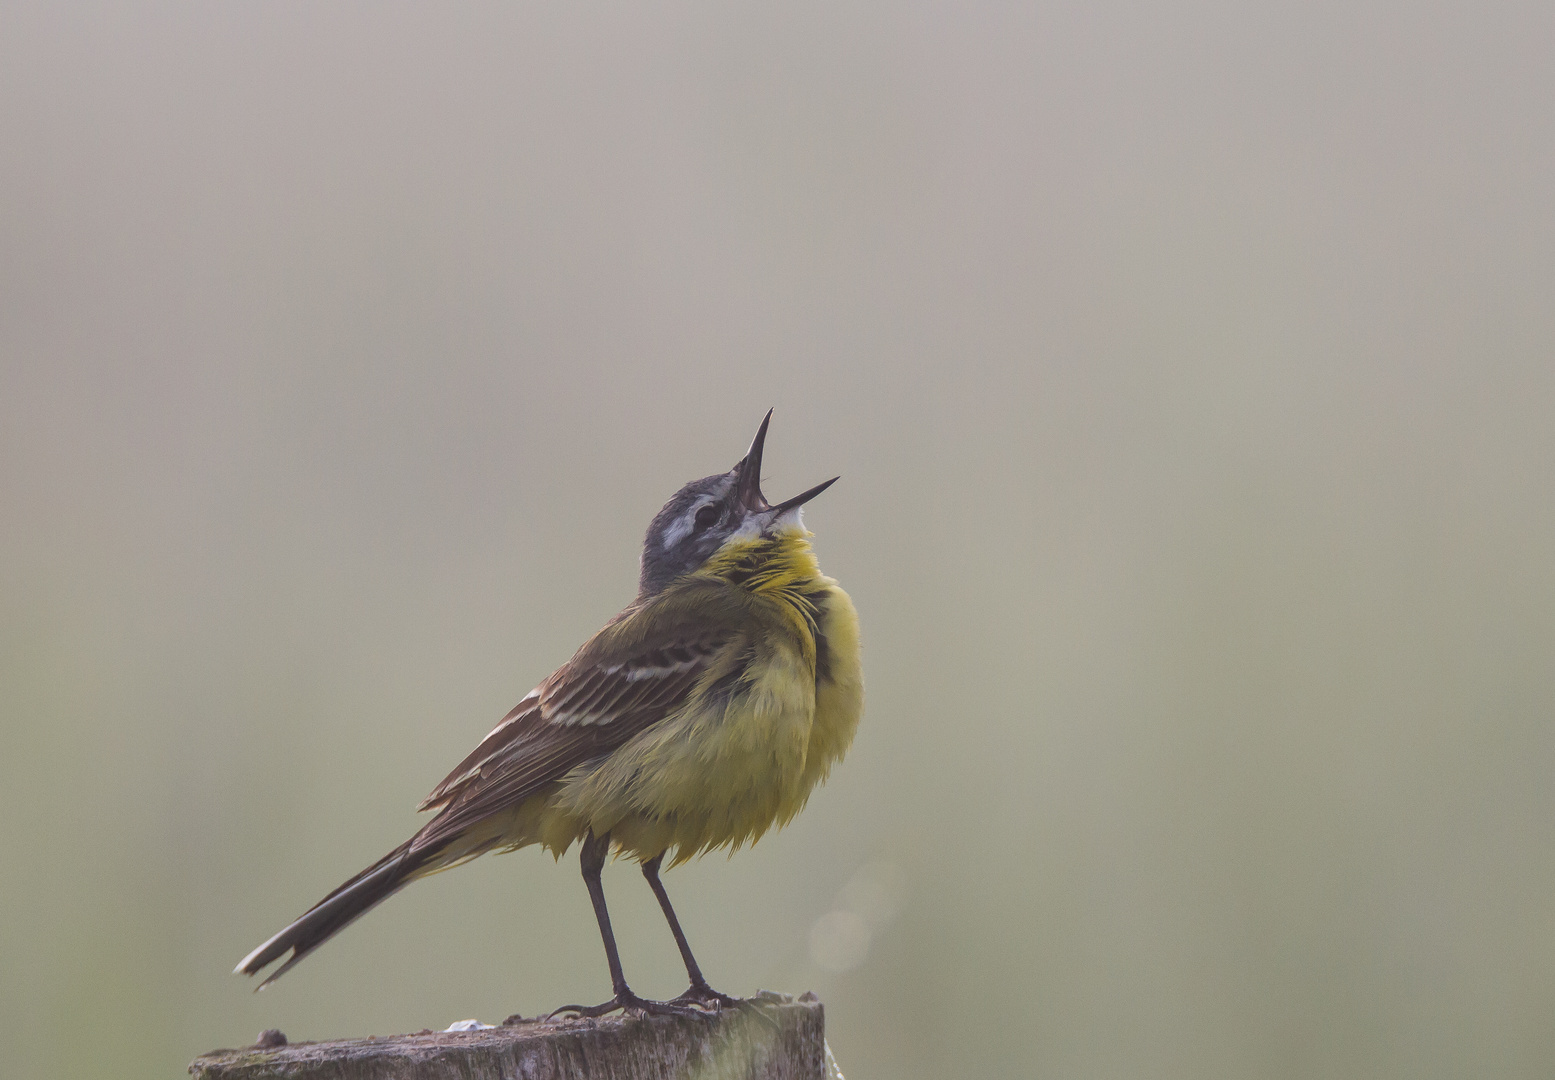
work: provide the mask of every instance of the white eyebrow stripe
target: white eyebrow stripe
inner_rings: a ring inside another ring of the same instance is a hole
[[[693,529],[695,516],[700,509],[716,502],[714,498],[703,498],[693,504],[664,530],[662,537],[662,547],[667,551],[675,547]]]

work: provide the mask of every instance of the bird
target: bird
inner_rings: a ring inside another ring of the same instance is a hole
[[[525,696],[419,805],[434,814],[415,835],[341,885],[245,957],[234,971],[252,976],[290,953],[255,989],[263,989],[364,913],[412,881],[487,854],[538,845],[560,857],[574,844],[606,954],[613,996],[598,1006],[567,1006],[555,1012],[581,1016],[701,1013],[742,1003],[711,988],[695,959],[659,875],[666,858],[671,868],[715,849],[738,850],[790,821],[849,748],[862,716],[864,696],[858,615],[848,594],[819,568],[801,509],[840,478],[835,477],[773,506],[760,489],[763,451],[772,411],[768,409],[745,455],[729,470],[686,483],[653,518],[642,543],[638,595],[559,668]],[[635,995],[624,978],[601,882],[602,866],[610,855],[636,860],[663,913],[687,971],[688,990],[667,1002]]]

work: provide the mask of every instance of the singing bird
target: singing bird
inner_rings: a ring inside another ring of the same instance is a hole
[[[770,409],[746,454],[730,471],[689,482],[664,505],[646,531],[637,598],[517,705],[419,806],[436,814],[413,837],[339,887],[243,959],[236,971],[252,975],[291,951],[262,989],[367,910],[414,880],[485,854],[538,844],[559,856],[581,840],[580,863],[606,952],[614,997],[599,1006],[558,1009],[592,1017],[619,1009],[641,1014],[727,1006],[738,1001],[711,988],[699,969],[658,875],[667,855],[672,866],[719,847],[736,850],[791,820],[849,747],[862,714],[863,694],[858,617],[848,595],[819,569],[800,509],[836,481],[836,477],[774,506],[761,493],[760,474]],[[687,992],[667,1003],[634,995],[624,979],[600,881],[603,864],[611,851],[637,860],[663,911],[691,980]]]

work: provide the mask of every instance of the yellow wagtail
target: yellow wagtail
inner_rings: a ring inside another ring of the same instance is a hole
[[[341,929],[408,882],[484,854],[538,844],[558,855],[581,839],[580,861],[607,955],[614,996],[601,1006],[569,1010],[594,1016],[616,1009],[653,1013],[735,1003],[709,986],[695,961],[658,875],[663,858],[673,849],[672,866],[717,847],[737,848],[790,821],[849,746],[861,715],[863,699],[858,620],[848,594],[820,571],[801,520],[801,506],[835,482],[835,478],[773,507],[762,495],[759,476],[770,410],[744,458],[729,471],[685,484],[654,518],[644,540],[638,597],[522,700],[419,806],[437,813],[415,836],[345,883],[242,960],[236,971],[254,974],[290,950],[291,956],[260,985],[268,985]],[[651,1002],[635,995],[624,980],[601,885],[601,869],[611,848],[637,859],[668,921],[691,983],[673,1002]]]

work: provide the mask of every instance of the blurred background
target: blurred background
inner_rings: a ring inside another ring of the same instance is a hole
[[[1555,1053],[1555,267],[1555,9],[1551,5],[1059,2],[1036,5],[4,5],[0,50],[0,1025],[6,1076],[176,1077],[194,1055],[280,1026],[294,1041],[442,1027],[605,998],[608,976],[576,864],[526,850],[413,885],[260,996],[229,970],[250,948],[417,827],[413,806],[504,712],[634,594],[641,532],[681,482],[732,466],[771,405],[767,491],[782,496],[841,472],[807,516],[824,566],[852,592],[864,620],[869,709],[853,752],[794,825],[732,860],[714,855],[665,878],[712,983],[730,992],[817,990],[848,1076],[1430,1077],[1547,1075]],[[650,893],[624,863],[605,877],[634,988],[672,996],[685,980]]]

